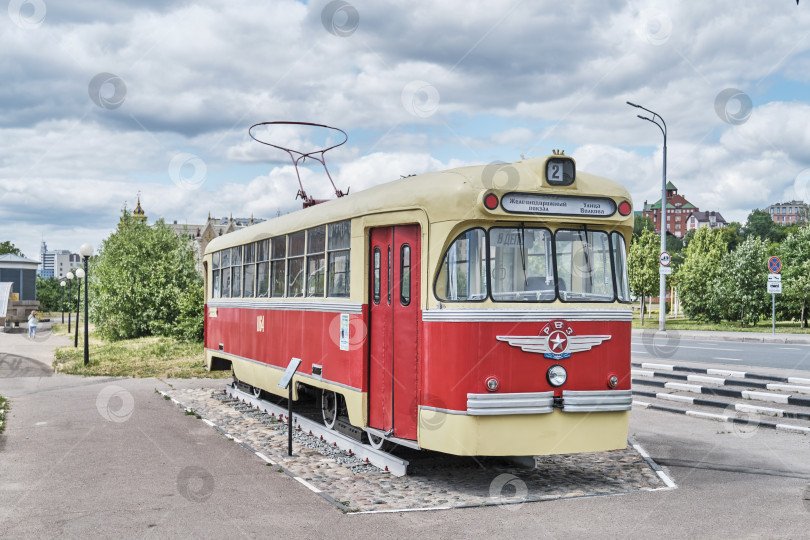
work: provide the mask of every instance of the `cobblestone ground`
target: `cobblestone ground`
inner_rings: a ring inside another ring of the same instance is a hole
[[[575,497],[618,494],[658,489],[666,486],[648,463],[631,447],[621,450],[580,454],[536,457],[536,469],[522,468],[502,459],[460,457],[399,447],[395,454],[410,461],[407,477],[396,477],[300,431],[294,433],[295,457],[287,457],[287,427],[265,414],[226,396],[221,385],[214,388],[174,390],[167,393],[200,416],[214,423],[231,436],[236,437],[326,493],[350,511],[396,510],[510,504]]]

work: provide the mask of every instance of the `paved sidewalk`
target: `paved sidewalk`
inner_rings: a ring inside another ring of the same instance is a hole
[[[665,330],[660,337],[676,336],[682,339],[717,341],[752,342],[782,344],[810,344],[810,334],[798,334],[780,333],[772,334],[769,332],[731,332],[683,330]],[[645,335],[654,335],[660,332],[656,329],[632,329],[632,337],[641,337]]]

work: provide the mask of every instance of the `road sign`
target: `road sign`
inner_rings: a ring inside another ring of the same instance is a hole
[[[660,266],[659,269],[659,274],[664,275],[670,275],[672,272],[672,268],[668,266]]]
[[[665,251],[661,253],[659,257],[659,261],[662,266],[669,266],[671,261],[671,257],[669,253]]]
[[[778,274],[781,270],[781,262],[779,258],[775,256],[771,256],[768,261],[768,269],[770,273]]]
[[[772,274],[768,276],[767,292],[773,294],[782,294],[782,286],[781,275],[777,274]]]

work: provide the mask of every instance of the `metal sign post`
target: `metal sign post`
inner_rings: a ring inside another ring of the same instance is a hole
[[[287,367],[278,384],[279,388],[288,388],[288,455],[293,456],[292,446],[293,442],[293,387],[291,383],[293,375],[301,363],[301,359],[297,358],[291,358],[290,362]]]
[[[775,335],[775,295],[782,293],[781,275],[779,273],[782,267],[780,259],[775,256],[769,258],[768,263],[768,269],[770,273],[768,276],[767,291],[772,294],[772,335]]]

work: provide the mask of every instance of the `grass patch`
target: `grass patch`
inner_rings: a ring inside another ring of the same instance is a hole
[[[169,337],[149,337],[113,342],[106,342],[99,339],[91,332],[89,346],[89,365],[83,366],[83,337],[80,331],[78,348],[70,346],[56,349],[53,366],[57,372],[89,376],[107,376],[145,378],[149,377],[170,378],[230,378],[230,372],[224,371],[207,372],[204,363],[204,351],[202,343],[188,343]]]
[[[671,330],[683,330],[741,332],[771,332],[771,320],[761,321],[755,326],[747,326],[741,327],[739,322],[722,321],[718,323],[705,322],[679,317],[666,319],[666,329]],[[798,322],[786,321],[776,321],[776,333],[810,334],[810,328],[801,329]],[[651,319],[645,316],[643,327],[636,313],[632,322],[632,328],[641,329],[658,329],[659,325],[658,315],[654,315]]]
[[[0,395],[0,435],[4,432],[6,425],[6,414],[9,408],[8,401],[7,399]]]

